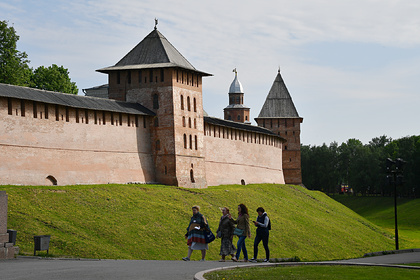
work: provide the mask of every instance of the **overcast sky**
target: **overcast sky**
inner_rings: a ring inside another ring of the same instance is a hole
[[[394,139],[410,135],[420,135],[420,0],[361,1],[320,0],[220,1],[119,0],[61,1],[0,0],[0,20],[8,20],[15,28],[19,36],[18,50],[28,53],[31,67],[61,65],[69,69],[71,78],[80,90],[107,83],[107,75],[94,71],[115,64],[139,42],[154,29],[154,18],[159,19],[158,29],[187,59],[196,69],[215,75],[203,79],[204,109],[212,116],[223,118],[223,110],[228,104],[228,89],[234,77],[232,70],[236,68],[245,93],[244,104],[251,108],[251,120],[257,117],[280,67],[281,73],[299,114],[303,118],[301,142],[306,145],[328,145],[335,140],[340,144],[354,137],[366,144],[373,138],[385,135]]]

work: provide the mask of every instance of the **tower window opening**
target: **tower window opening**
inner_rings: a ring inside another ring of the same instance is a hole
[[[190,171],[190,178],[192,183],[195,183],[194,175],[193,170],[192,168]]]
[[[198,138],[199,137],[195,136],[195,150],[199,149],[198,148],[198,140],[197,142]]]
[[[188,123],[189,121],[189,128],[193,127],[192,126],[191,118],[190,117]]]
[[[184,143],[184,149],[187,149],[187,138],[186,134],[183,135]]]
[[[184,100],[183,95],[180,96],[181,106],[181,110],[184,110]]]
[[[193,99],[194,112],[197,112],[196,103],[196,98]]]
[[[189,148],[192,149],[192,135],[189,135]]]
[[[183,127],[186,127],[186,123],[185,116],[184,117],[183,115],[182,120]]]
[[[154,94],[153,97],[153,109],[159,109],[159,98],[158,94]]]
[[[190,97],[188,95],[187,100],[187,110],[190,111],[191,111],[190,101]]]

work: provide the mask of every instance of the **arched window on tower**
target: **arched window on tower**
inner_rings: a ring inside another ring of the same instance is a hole
[[[198,138],[199,137],[195,136],[195,150],[199,149],[198,148],[198,140],[197,142]]]
[[[197,112],[196,103],[196,98],[194,98],[193,103],[194,108],[194,112]]]
[[[192,183],[195,183],[194,175],[193,170],[192,168],[190,171],[190,178]]]
[[[186,123],[185,116],[184,117],[183,115],[182,120],[183,127],[186,127]]]
[[[190,111],[191,111],[190,102],[190,98],[188,95],[187,100],[187,110]]]
[[[190,117],[188,122],[189,124],[189,128],[193,127],[192,126],[191,118]]]
[[[153,109],[159,109],[159,98],[158,94],[153,94]]]
[[[242,120],[241,119],[241,116],[239,114],[237,117],[238,121]]]
[[[189,135],[189,148],[192,149],[192,135]]]
[[[187,138],[186,134],[183,135],[184,141],[184,149],[187,149]]]
[[[181,106],[181,110],[184,110],[184,99],[182,94],[180,97]]]

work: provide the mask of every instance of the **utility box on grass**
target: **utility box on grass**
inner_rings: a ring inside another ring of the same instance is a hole
[[[36,251],[48,250],[47,251],[47,255],[49,252],[50,235],[40,235],[38,236],[34,236],[34,256],[36,255]]]

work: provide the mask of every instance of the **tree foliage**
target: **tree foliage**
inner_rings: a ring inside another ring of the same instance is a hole
[[[62,66],[58,67],[55,63],[52,66],[48,67],[41,66],[34,70],[31,79],[31,87],[38,88],[38,89],[47,90],[65,93],[76,94],[78,93],[78,89],[75,82],[71,82],[68,70]]]
[[[399,194],[408,197],[420,197],[420,172],[418,172],[420,165],[420,136],[409,136],[395,140],[384,136],[373,138],[368,144],[364,145],[358,139],[350,139],[339,146],[336,142],[331,143],[329,147],[325,144],[318,146],[302,145],[301,150],[302,172],[303,182],[307,188],[314,189],[330,193],[339,191],[340,184],[348,184],[353,189],[355,194],[370,195],[379,195],[388,196],[393,195],[393,186],[384,185],[386,176],[385,163],[387,157],[393,159],[400,158],[404,159],[407,163],[404,167],[404,178],[405,184],[399,188]]]
[[[8,27],[8,21],[0,21],[0,83],[12,84],[22,86],[28,86],[30,81],[31,71],[30,67],[28,65],[29,62],[27,54],[25,52],[21,52],[17,50],[17,42],[19,38],[13,26]]]
[[[55,64],[49,67],[41,66],[34,70],[29,67],[28,55],[24,52],[17,51],[17,42],[19,38],[13,26],[8,26],[8,21],[0,21],[0,83],[22,86],[27,86],[40,89],[60,92],[73,94],[77,94],[78,90],[75,82],[71,82],[68,70],[62,66],[59,67]]]

